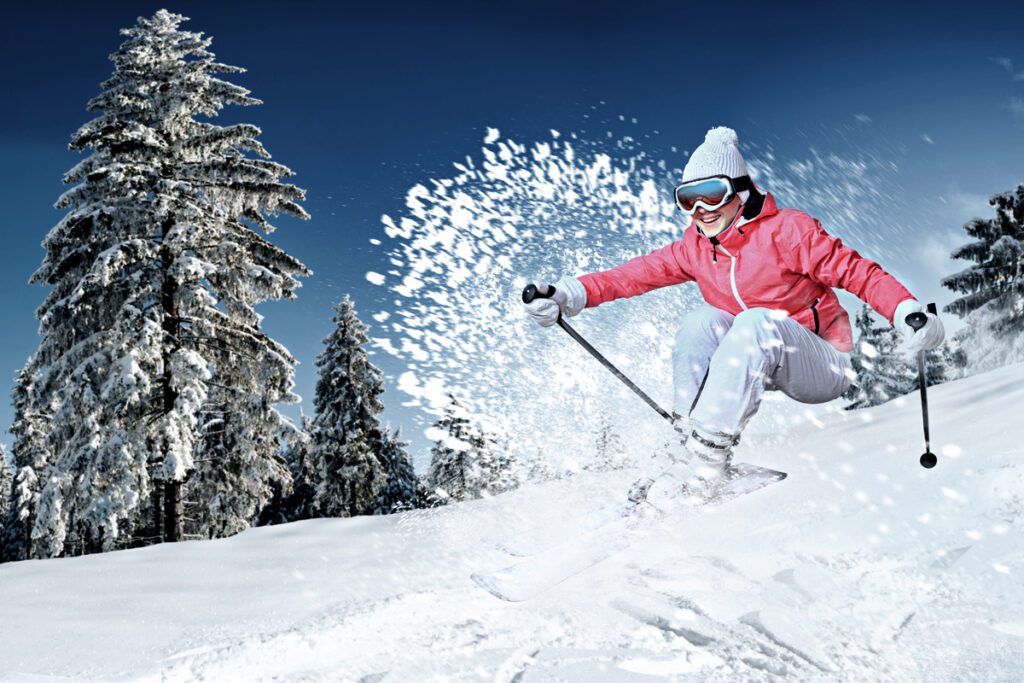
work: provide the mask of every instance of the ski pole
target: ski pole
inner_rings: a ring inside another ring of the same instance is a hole
[[[628,387],[671,424],[674,418],[621,372],[586,340],[559,315],[557,324],[576,341]],[[528,284],[522,292],[522,301],[527,304],[538,298],[551,298],[555,292],[555,286],[546,284],[547,290],[543,294],[535,284]]]
[[[930,441],[927,396],[927,385],[925,371],[925,351],[918,351],[918,375],[922,409],[924,435],[926,446],[926,452],[920,456],[920,464],[926,468],[933,468],[937,463],[937,458],[930,450]],[[926,313],[915,312],[907,315],[905,320],[906,324],[916,331],[923,327],[927,321]],[[929,303],[926,308],[930,314],[937,315],[937,309],[935,303]]]

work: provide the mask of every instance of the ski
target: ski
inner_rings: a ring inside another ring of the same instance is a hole
[[[559,535],[552,534],[547,538],[539,538],[535,529],[527,529],[512,535],[494,544],[497,549],[515,557],[527,557],[538,553],[552,546],[565,542],[564,526],[563,533]],[[575,518],[569,525],[569,533],[579,535],[591,532],[616,520],[634,514],[635,504],[627,502],[607,505],[585,516]]]
[[[739,462],[734,466],[732,475],[721,487],[714,498],[695,504],[692,498],[681,497],[679,505],[669,509],[659,510],[646,503],[623,508],[623,513],[576,538],[543,550],[503,569],[488,573],[475,573],[471,577],[475,583],[500,599],[512,602],[528,600],[620,552],[645,537],[643,531],[651,529],[656,520],[684,511],[699,514],[706,509],[758,490],[786,478],[786,473]]]

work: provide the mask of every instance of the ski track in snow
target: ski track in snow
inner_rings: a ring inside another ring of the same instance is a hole
[[[863,411],[827,416],[794,428],[784,439],[744,439],[736,458],[789,471],[788,480],[695,517],[660,523],[628,550],[528,602],[511,605],[475,587],[468,575],[512,563],[493,543],[523,529],[570,530],[574,512],[597,507],[622,494],[635,472],[586,474],[467,504],[388,517],[312,521],[250,530],[229,539],[158,546],[80,558],[24,562],[0,566],[0,680],[289,681],[541,683],[551,681],[1018,681],[1024,679],[1024,470],[1016,414],[1024,397],[1024,364],[930,389],[933,441],[940,465],[927,472],[916,463],[922,449],[918,395]]]

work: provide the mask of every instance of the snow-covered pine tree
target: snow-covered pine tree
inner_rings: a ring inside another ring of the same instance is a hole
[[[388,431],[384,441],[381,460],[386,476],[386,483],[375,505],[375,514],[388,514],[417,507],[417,478],[410,458],[406,450],[408,444],[401,441],[400,430]]]
[[[465,500],[470,497],[469,490],[472,483],[472,445],[470,441],[472,435],[470,422],[462,405],[449,392],[447,405],[443,415],[433,424],[432,431],[436,439],[431,449],[431,460],[425,480],[429,503],[433,506]]]
[[[12,472],[13,466],[8,457],[6,444],[0,442],[0,562],[5,554],[4,548],[6,543],[5,527],[9,516],[9,510],[13,496],[13,477]]]
[[[479,427],[472,424],[466,411],[453,395],[449,393],[449,402],[442,417],[433,425],[432,432],[437,437],[431,451],[431,462],[425,481],[431,506],[479,498],[510,490],[518,486],[514,461],[507,448],[499,448],[492,438]]]
[[[567,472],[556,470],[552,465],[541,448],[537,447],[535,455],[529,460],[525,480],[536,483],[560,479],[568,475]]]
[[[53,287],[38,313],[42,338],[36,357],[32,397],[55,408],[46,434],[50,460],[35,515],[33,553],[45,556],[112,548],[145,536],[176,540],[183,536],[182,489],[193,467],[193,454],[203,437],[199,420],[207,401],[229,412],[233,460],[224,466],[246,483],[256,504],[266,493],[268,478],[278,476],[277,448],[280,432],[292,426],[273,405],[300,400],[293,392],[293,357],[263,332],[254,306],[262,301],[295,297],[299,276],[311,274],[305,266],[257,234],[274,230],[265,217],[282,214],[308,218],[299,204],[304,191],[281,181],[293,172],[272,160],[257,138],[261,130],[249,124],[221,126],[197,119],[213,117],[226,105],[258,105],[247,90],[216,77],[244,70],[218,63],[208,48],[212,39],[179,28],[185,17],[162,10],[121,32],[128,38],[112,56],[114,73],[87,107],[100,114],[73,134],[70,148],[92,153],[64,176],[73,186],[56,204],[70,210],[42,243],[48,254],[30,281]]]
[[[470,441],[475,457],[474,477],[471,481],[470,489],[474,497],[480,497],[494,495],[515,489],[519,486],[518,465],[507,442],[500,446],[496,440],[477,426],[471,433]]]
[[[302,431],[288,436],[284,450],[284,456],[291,474],[292,485],[290,494],[286,496],[282,506],[280,522],[286,522],[309,519],[314,515],[313,503],[317,486],[313,477],[315,473],[310,463],[311,443],[310,435],[313,428],[313,419],[306,415],[302,415]]]
[[[607,411],[602,411],[600,418],[600,426],[596,439],[594,460],[583,468],[599,471],[605,471],[627,467],[633,464],[619,436],[612,426],[611,419]]]
[[[324,340],[325,348],[315,360],[319,375],[315,395],[315,414],[310,431],[311,446],[308,459],[309,477],[315,484],[312,508],[314,516],[340,517],[372,513],[386,482],[386,474],[381,459],[384,448],[384,439],[378,417],[383,408],[380,398],[384,388],[381,373],[369,360],[365,347],[368,341],[366,327],[357,316],[351,299],[347,295],[335,306],[334,331]]]
[[[968,360],[966,352],[961,347],[957,339],[948,339],[943,346],[941,353],[944,366],[944,372],[945,378],[941,381],[948,381],[964,377],[966,373]]]
[[[966,355],[965,361],[972,370],[987,369],[1024,359],[1024,245],[1024,184],[1020,184],[1015,190],[995,195],[988,201],[997,214],[991,219],[976,218],[965,224],[964,229],[973,241],[957,249],[951,254],[952,258],[972,261],[976,264],[942,280],[942,285],[963,295],[944,307],[945,311],[955,313],[967,324],[955,337],[959,350]]]
[[[870,307],[864,305],[855,318],[855,326],[858,332],[858,340],[850,359],[856,377],[843,397],[851,401],[845,408],[850,409],[874,406],[917,389],[916,369],[912,369],[903,355],[897,351],[898,340],[895,330],[887,324],[878,325]]]
[[[291,493],[292,483],[286,458],[265,453],[253,458],[253,452],[239,447],[239,442],[264,442],[265,438],[253,432],[249,425],[235,423],[244,418],[233,411],[227,390],[214,386],[209,395],[223,397],[219,403],[209,397],[200,416],[201,434],[195,465],[185,488],[186,535],[191,538],[215,538],[228,536],[278,516],[278,510]],[[263,425],[269,433],[284,438],[296,438],[288,431],[277,429],[272,425]],[[275,448],[280,450],[281,444],[275,441]]]
[[[32,368],[35,362],[31,357],[25,367],[19,370],[11,394],[15,420],[10,428],[14,439],[10,454],[14,477],[8,503],[0,554],[0,561],[24,560],[33,557],[31,534],[35,519],[35,510],[41,487],[49,462],[46,439],[50,419],[49,408],[38,401],[32,401],[30,395],[33,387]]]

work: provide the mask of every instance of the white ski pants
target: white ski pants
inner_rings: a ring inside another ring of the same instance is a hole
[[[704,306],[686,314],[676,338],[673,353],[674,383],[674,413],[690,418],[702,431],[738,436],[757,410],[765,390],[780,390],[795,400],[805,403],[822,403],[839,397],[849,385],[850,354],[838,351],[832,345],[780,311],[764,308],[754,308],[732,315],[710,306]]]

